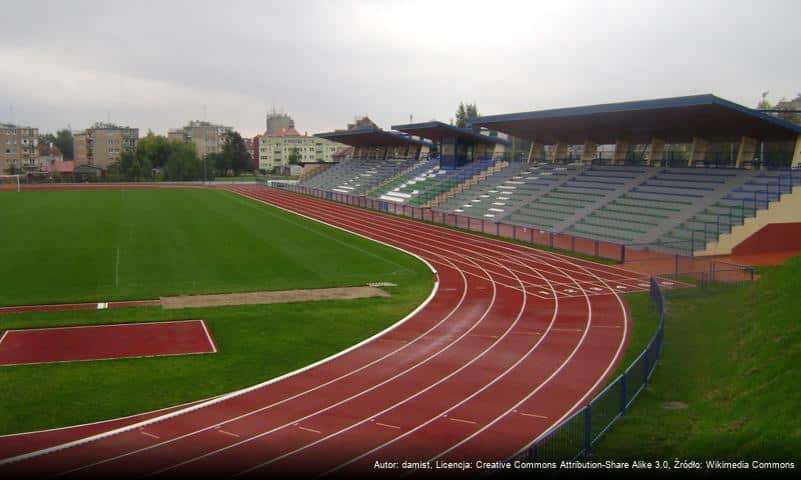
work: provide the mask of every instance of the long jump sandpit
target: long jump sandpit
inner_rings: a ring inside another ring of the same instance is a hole
[[[343,300],[374,297],[387,297],[391,295],[384,290],[374,287],[367,286],[363,287],[352,287],[274,291],[254,292],[227,294],[200,295],[169,297],[160,297],[160,303],[164,309],[196,308],[222,306],[282,303],[329,300]]]

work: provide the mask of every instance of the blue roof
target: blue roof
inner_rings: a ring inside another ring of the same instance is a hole
[[[448,136],[456,137],[463,140],[493,144],[500,144],[510,146],[511,142],[505,139],[495,136],[491,136],[483,134],[470,128],[461,128],[438,121],[432,121],[428,122],[399,125],[392,125],[393,129],[422,137],[436,140]]]
[[[666,141],[684,141],[696,136],[722,141],[748,136],[764,140],[790,140],[801,134],[801,126],[786,121],[710,94],[615,103],[486,116],[473,119],[472,124],[502,131],[516,136],[547,142],[593,139],[603,143],[613,143],[615,138],[646,139],[653,135]]]
[[[344,130],[315,134],[315,136],[336,142],[356,147],[413,145],[430,147],[434,145],[428,141],[416,139],[406,134],[383,130],[379,128],[361,128],[363,129]]]

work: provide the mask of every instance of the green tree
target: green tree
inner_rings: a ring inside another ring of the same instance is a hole
[[[297,147],[293,147],[288,157],[288,163],[291,165],[298,165],[300,164],[301,156],[299,151]]]
[[[149,164],[153,168],[162,168],[166,163],[171,151],[170,141],[165,136],[152,135],[148,135],[138,141],[136,148],[136,155],[141,165]]]
[[[54,135],[50,133],[46,133],[39,136],[38,143],[41,144],[51,144],[51,143],[55,144],[56,139],[55,135]]]
[[[163,171],[165,180],[197,180],[203,178],[202,164],[196,153],[194,144],[181,142],[172,142],[170,153]]]
[[[53,143],[63,155],[64,160],[74,160],[73,136],[70,130],[66,129],[57,130]]]
[[[226,131],[223,136],[223,142],[222,153],[226,158],[225,164],[230,166],[229,168],[233,170],[235,175],[244,170],[248,169],[250,160],[250,156],[248,152],[243,139],[239,133],[235,131]]]
[[[479,116],[476,104],[474,103],[469,103],[465,105],[462,101],[459,105],[456,112],[456,126],[460,128],[466,128],[468,125],[470,120]]]

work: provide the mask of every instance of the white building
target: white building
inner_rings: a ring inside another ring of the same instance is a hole
[[[297,161],[301,163],[306,162],[333,162],[332,155],[344,145],[313,136],[302,135],[292,126],[278,129],[273,135],[265,134],[259,138],[259,169],[270,171],[276,167],[288,166],[293,152],[297,151]]]

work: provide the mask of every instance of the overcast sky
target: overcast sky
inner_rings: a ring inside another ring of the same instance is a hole
[[[645,1],[637,2],[497,1],[254,1],[72,1],[17,1],[3,5],[0,24],[0,120],[39,127],[43,133],[70,125],[74,131],[97,121],[111,121],[161,133],[195,119],[205,119],[234,127],[247,136],[263,132],[265,113],[275,107],[292,115],[300,132],[316,133],[342,127],[358,115],[368,115],[382,127],[410,121],[451,120],[460,101],[476,102],[482,115],[710,92],[753,108],[762,92],[769,89],[771,101],[801,93],[801,3],[797,1]]]

